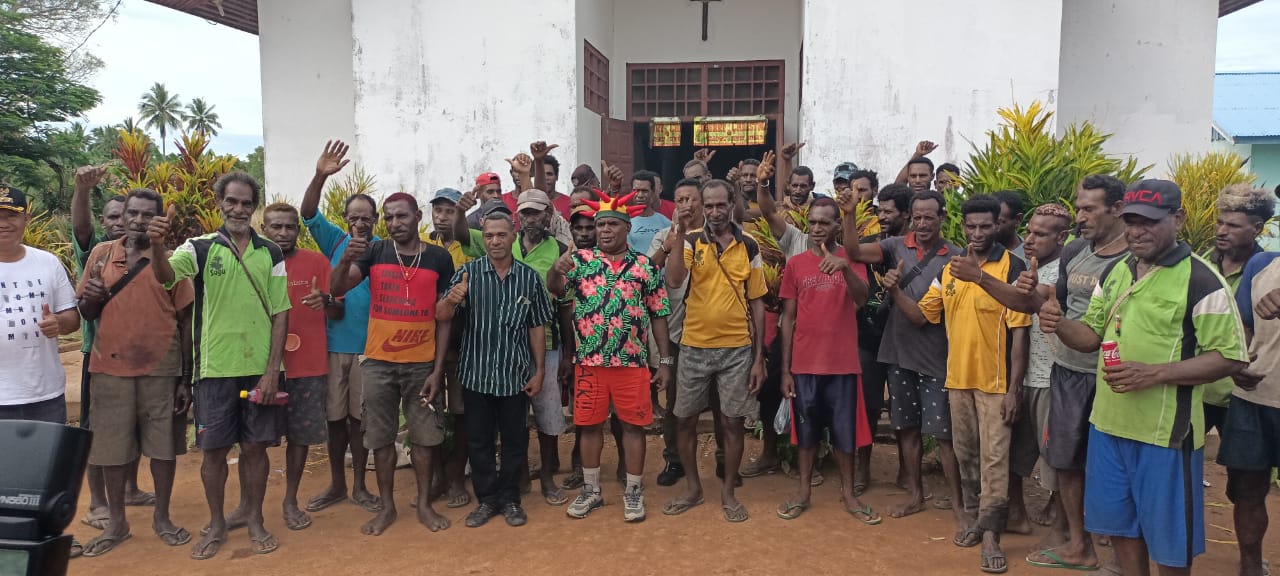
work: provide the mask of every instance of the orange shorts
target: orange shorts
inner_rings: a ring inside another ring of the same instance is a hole
[[[637,426],[646,426],[652,423],[653,417],[650,389],[650,373],[647,367],[598,367],[577,365],[574,385],[574,423],[579,426],[594,426],[602,423],[609,417],[611,401],[619,420]]]

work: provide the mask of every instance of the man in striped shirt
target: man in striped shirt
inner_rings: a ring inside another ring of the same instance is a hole
[[[500,513],[510,526],[521,526],[528,520],[520,505],[519,485],[521,465],[527,455],[529,398],[540,393],[544,376],[545,326],[554,316],[545,286],[535,269],[512,258],[514,227],[509,211],[502,207],[488,211],[482,219],[483,241],[487,257],[468,262],[455,273],[449,293],[437,305],[437,322],[451,321],[460,308],[467,312],[458,318],[462,327],[459,372],[467,414],[466,428],[473,486],[479,505],[465,520],[468,527],[479,527]],[[495,468],[496,429],[501,439],[501,470]]]

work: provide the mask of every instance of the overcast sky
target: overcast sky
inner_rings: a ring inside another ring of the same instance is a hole
[[[102,93],[103,102],[87,115],[91,125],[120,123],[125,117],[136,116],[139,98],[156,82],[164,83],[171,93],[176,93],[184,103],[197,96],[214,105],[223,127],[212,143],[215,150],[244,156],[262,143],[262,128],[257,37],[141,0],[126,0],[121,3],[116,18],[102,27],[87,44],[106,66],[89,82]],[[1266,0],[1219,20],[1217,56],[1217,71],[1280,71],[1280,0]]]

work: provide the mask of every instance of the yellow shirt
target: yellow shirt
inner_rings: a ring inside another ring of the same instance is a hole
[[[960,281],[951,276],[951,263],[948,263],[919,302],[920,311],[931,324],[945,323],[948,340],[947,371],[946,387],[950,389],[973,389],[992,394],[1005,394],[1008,389],[1011,329],[1031,326],[1031,315],[1007,309],[975,283]],[[1004,247],[996,243],[981,266],[983,271],[999,280],[1012,283],[1025,268],[1021,260],[1012,257]]]
[[[689,287],[686,302],[686,313],[680,344],[696,348],[738,348],[751,345],[751,336],[749,302],[764,296],[767,292],[759,246],[736,225],[731,225],[734,238],[724,250],[702,230],[694,230],[688,233],[684,253],[684,261],[689,274]]]
[[[460,243],[455,240],[447,246],[433,233],[426,233],[419,236],[421,240],[429,244],[443,248],[450,254],[455,270],[460,268],[465,264],[473,259],[473,258],[463,253],[463,249]]]

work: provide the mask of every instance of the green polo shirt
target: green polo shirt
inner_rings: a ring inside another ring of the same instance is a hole
[[[461,282],[463,272],[468,274],[468,292],[454,321],[462,324],[461,350],[458,377],[464,388],[475,392],[497,396],[511,396],[519,393],[534,375],[535,365],[527,330],[551,322],[554,316],[544,283],[535,270],[524,263],[514,261],[505,278],[500,278],[488,258],[484,257],[467,263],[456,271],[451,282],[451,287]]]
[[[1106,341],[1117,341],[1121,360],[1155,364],[1179,362],[1216,350],[1227,359],[1247,361],[1245,335],[1230,287],[1208,262],[1193,253],[1186,244],[1180,243],[1135,284],[1137,259],[1130,255],[1112,262],[1093,294],[1088,310],[1082,320]],[[1179,448],[1189,436],[1196,449],[1204,443],[1203,402],[1204,386],[1157,385],[1141,391],[1120,394],[1111,390],[1102,375],[1100,357],[1097,389],[1090,421],[1099,431],[1115,436],[1162,447]],[[1132,285],[1129,297],[1119,300]]]
[[[1205,404],[1221,407],[1227,407],[1234,388],[1234,381],[1230,378],[1225,378],[1218,381],[1205,385],[1204,398]],[[1234,296],[1243,275],[1244,267],[1243,265],[1233,273],[1223,275]],[[1219,273],[1222,274],[1222,255],[1215,249],[1209,259]],[[1264,251],[1262,247],[1255,242],[1253,248],[1245,262],[1254,255]]]
[[[251,240],[243,256],[245,266],[241,266],[224,237],[225,228],[218,232],[189,239],[170,256],[169,262],[175,273],[175,280],[165,286],[167,290],[182,279],[193,278],[196,298],[193,308],[194,374],[195,379],[253,376],[260,376],[265,372],[271,344],[271,316],[290,309],[287,276],[282,252],[276,245],[251,231]],[[244,268],[254,277],[251,282]],[[255,285],[263,291],[260,298]]]
[[[547,275],[561,255],[568,251],[568,247],[549,234],[529,252],[525,252],[521,234],[517,234],[512,251],[515,261],[527,264],[536,271],[545,285],[547,281]],[[482,231],[471,229],[470,233],[469,244],[462,249],[463,255],[473,258],[482,259],[486,256]],[[546,333],[547,342],[546,350],[556,350],[561,342],[558,318],[553,314],[553,320],[548,323]]]

